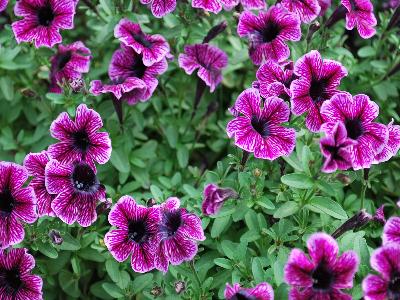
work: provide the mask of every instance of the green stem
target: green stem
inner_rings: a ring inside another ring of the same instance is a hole
[[[192,272],[193,273],[198,286],[199,286],[200,292],[200,299],[203,295],[202,285],[197,273],[194,266],[194,260],[193,260],[189,262],[189,265]]]
[[[364,203],[365,197],[367,186],[367,181],[365,179],[364,172],[365,172],[363,168],[362,173],[362,183],[360,199],[360,209],[363,209],[364,207]]]

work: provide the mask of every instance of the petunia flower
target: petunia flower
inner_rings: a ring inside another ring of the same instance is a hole
[[[82,42],[78,41],[68,45],[59,45],[57,53],[51,57],[50,84],[51,82],[50,91],[54,93],[61,93],[63,89],[59,86],[65,82],[69,83],[75,80],[82,78],[82,73],[86,73],[89,72],[90,62],[91,58],[92,58],[90,49],[88,49]]]
[[[348,137],[357,143],[349,147],[351,155],[352,165],[354,170],[365,168],[369,168],[374,161],[375,157],[383,150],[388,141],[389,133],[386,125],[374,122],[379,113],[379,108],[377,104],[369,99],[367,95],[360,94],[353,97],[348,92],[334,95],[330,100],[324,102],[321,108],[321,113],[324,123],[320,129],[328,134],[331,134],[337,122],[343,122],[346,128]]]
[[[400,126],[398,125],[393,125],[393,119],[387,126],[389,133],[389,137],[388,142],[380,153],[376,155],[374,163],[379,163],[387,161],[397,154],[400,148]]]
[[[72,29],[76,3],[70,0],[21,0],[16,2],[14,9],[15,16],[23,17],[23,19],[12,23],[12,28],[17,42],[34,42],[35,47],[45,46],[52,48],[56,43],[61,43],[62,38],[59,32],[60,29]]]
[[[337,89],[340,84],[341,79],[347,75],[347,70],[341,63],[333,60],[323,59],[318,51],[313,50],[296,61],[293,73],[300,77],[292,82],[290,87],[292,99],[291,98],[292,112],[296,115],[300,115],[307,112],[305,123],[307,128],[313,132],[318,132],[323,121],[320,113],[320,109],[323,102],[330,99],[331,97],[339,92]]]
[[[316,19],[320,13],[321,11],[321,7],[319,3],[319,0],[282,0],[281,2],[283,7],[284,7],[290,12],[292,12],[298,15],[301,21],[305,23],[309,23]]]
[[[0,0],[0,12],[4,12],[2,11],[6,10],[8,4],[8,0]]]
[[[114,30],[114,36],[117,38],[125,45],[132,48],[137,54],[142,54],[143,64],[146,66],[150,66],[155,63],[159,62],[166,57],[166,55],[170,52],[170,48],[168,43],[164,37],[158,34],[152,35],[147,34],[143,32],[139,24],[134,23],[127,19],[122,19],[117,25]]]
[[[229,188],[221,188],[214,184],[207,184],[204,189],[203,196],[202,211],[204,215],[208,216],[217,214],[222,207],[224,202],[230,198],[235,198],[239,195],[233,190]]]
[[[36,205],[37,201],[32,187],[22,187],[28,178],[28,171],[23,167],[14,163],[4,162],[0,162],[0,249],[6,248],[12,245],[20,243],[24,238],[25,233],[22,223],[33,223],[37,220]]]
[[[52,160],[46,164],[45,173],[45,180],[47,191],[56,196],[52,202],[51,207],[57,217],[66,223],[70,225],[76,222],[83,227],[88,227],[97,219],[96,208],[97,203],[105,199],[105,187],[99,181],[96,175],[96,170],[88,164],[84,162],[65,163],[61,163],[56,160]]]
[[[300,20],[296,14],[287,12],[285,8],[278,4],[269,8],[266,12],[260,11],[257,16],[248,11],[243,12],[240,17],[237,32],[240,37],[246,37],[249,41],[249,55],[254,64],[258,65],[262,64],[263,60],[271,60],[281,62],[287,59],[290,54],[290,50],[285,41],[299,41],[301,37]]]
[[[206,43],[207,44],[202,44],[186,45],[184,49],[184,53],[180,54],[178,59],[179,65],[189,76],[198,68],[197,74],[202,81],[208,86],[210,87],[210,92],[213,92],[218,85],[222,80],[222,69],[226,67],[228,62],[228,58],[225,52],[220,49],[219,48]]]
[[[359,33],[362,38],[367,39],[375,35],[376,31],[374,27],[377,25],[377,21],[373,11],[373,5],[370,0],[341,0],[341,4],[347,9],[346,20],[346,29],[351,30],[356,27]]]
[[[160,219],[160,213],[158,208],[149,208],[137,204],[134,199],[128,196],[123,196],[111,210],[108,217],[109,223],[116,227],[105,235],[104,241],[108,249],[116,260],[120,262],[125,261],[131,254],[131,267],[136,272],[144,273],[154,269],[154,257],[156,250],[156,236]]]
[[[86,104],[82,104],[77,107],[76,112],[75,121],[72,121],[66,112],[61,113],[52,123],[50,129],[51,136],[61,141],[49,146],[47,153],[51,159],[55,159],[63,163],[79,161],[85,161],[93,167],[95,162],[100,164],[104,164],[110,159],[111,153],[111,141],[107,132],[98,132],[103,125],[102,119],[98,113],[92,109],[87,108]]]
[[[161,18],[166,15],[174,11],[176,7],[176,0],[140,0],[140,3],[151,6],[151,11],[154,17]]]
[[[274,292],[271,286],[267,282],[263,282],[252,288],[242,288],[237,282],[232,286],[227,283],[225,288],[224,295],[225,299],[230,300],[237,300],[241,299],[246,300],[274,300]]]
[[[155,267],[163,272],[167,272],[169,263],[173,265],[178,265],[185,261],[189,261],[193,259],[198,250],[197,241],[204,241],[205,238],[200,218],[196,215],[187,211],[185,208],[180,208],[180,200],[175,197],[171,197],[158,207],[161,214],[161,221],[158,228],[157,239],[157,250],[155,256]]]
[[[45,181],[45,169],[46,165],[49,161],[49,159],[46,150],[39,153],[30,153],[25,157],[24,162],[24,166],[28,172],[29,175],[34,177],[29,184],[33,189],[37,199],[37,209],[39,217],[47,215],[50,216],[55,216],[55,215],[51,207],[51,204],[56,195],[49,194],[46,188]]]
[[[373,220],[380,223],[380,224],[384,225],[386,224],[386,220],[384,210],[385,205],[381,205],[376,211],[374,217],[373,215]]]
[[[43,283],[41,277],[37,275],[33,275],[31,272],[35,265],[35,261],[32,255],[28,254],[28,250],[24,248],[19,248],[17,249],[11,249],[0,252],[0,299],[9,300],[20,300],[24,299],[35,300],[42,300],[42,287]]]
[[[285,280],[292,288],[289,294],[289,300],[335,299],[346,300],[351,300],[351,297],[340,290],[345,289],[350,289],[353,285],[353,279],[359,264],[359,260],[356,253],[352,251],[345,251],[342,255],[338,256],[339,249],[336,240],[324,233],[316,233],[311,235],[307,242],[308,252],[309,256],[299,249],[293,249],[290,254],[286,265],[284,269],[284,276]]]
[[[399,299],[400,271],[399,257],[400,255],[400,245],[396,243],[391,244],[385,244],[373,252],[370,259],[370,263],[372,268],[380,274],[378,275],[374,275],[370,274],[363,280],[362,285],[365,300],[382,300],[386,299],[391,300]]]
[[[350,146],[357,144],[355,141],[347,137],[347,133],[345,125],[341,122],[337,122],[333,129],[331,133],[320,139],[320,148],[321,152],[325,158],[325,162],[321,170],[326,173],[331,173],[336,171],[337,169],[342,170],[346,170],[352,167],[352,161],[351,157]]]
[[[240,94],[235,103],[234,108],[239,114],[236,118],[230,121],[227,125],[227,134],[230,138],[234,137],[236,146],[248,152],[254,152],[254,157],[264,159],[273,160],[281,156],[288,156],[294,150],[296,138],[295,137],[295,129],[291,128],[285,128],[280,124],[288,121],[290,110],[288,106],[282,99],[275,97],[266,98],[262,108],[260,108],[261,102],[259,90],[253,89],[247,89]]]
[[[400,217],[390,217],[386,222],[383,230],[382,239],[382,244],[384,245],[388,243],[400,243]]]
[[[238,0],[192,0],[192,7],[196,8],[200,8],[213,13],[217,14],[224,8],[228,10],[233,8],[234,7],[238,4]]]

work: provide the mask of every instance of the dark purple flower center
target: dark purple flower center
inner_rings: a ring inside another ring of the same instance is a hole
[[[327,145],[323,147],[327,148],[325,149],[328,150],[330,152],[331,156],[334,160],[342,160],[343,158],[338,154],[339,152],[340,147]]]
[[[72,182],[75,189],[78,193],[92,193],[96,192],[99,185],[99,183],[95,173],[89,165],[85,163],[79,163],[74,166],[74,169],[72,173]]]
[[[258,133],[264,138],[268,136],[269,134],[268,122],[263,118],[261,118],[257,117],[259,116],[253,115],[251,119],[251,124],[254,130]]]
[[[70,60],[72,56],[72,52],[70,51],[66,51],[68,52],[58,54],[56,57],[55,65],[57,70],[62,70]]]
[[[82,130],[75,132],[72,134],[73,144],[76,148],[85,153],[90,145],[90,140],[88,134],[85,130]]]
[[[313,289],[318,290],[329,290],[334,280],[334,277],[332,271],[327,267],[326,263],[322,261],[317,266],[312,272],[311,275],[313,282]]]
[[[294,74],[293,74],[287,78],[286,79],[283,83],[286,88],[290,89],[290,86],[293,80],[298,79],[298,78],[299,77]]]
[[[236,293],[228,300],[258,300],[258,298],[248,294],[246,291],[240,291]]]
[[[22,285],[22,280],[21,280],[19,271],[16,269],[13,269],[9,270],[0,270],[0,286],[6,287],[5,288],[6,292],[9,294],[15,295],[21,287]]]
[[[147,241],[149,235],[148,232],[146,224],[143,220],[138,220],[136,221],[130,221],[128,227],[128,239],[137,243],[142,243]]]
[[[398,272],[394,272],[392,275],[388,285],[388,299],[392,300],[396,300],[400,299],[400,273]]]
[[[49,3],[46,3],[48,4],[38,9],[37,14],[39,26],[40,25],[48,27],[51,24],[55,17],[53,10],[51,7]]]
[[[318,80],[313,78],[310,85],[309,94],[312,99],[314,103],[321,103],[327,99],[326,95],[325,94],[327,85],[327,81],[323,79]]]
[[[182,218],[181,212],[178,208],[178,210],[165,212],[163,216],[163,221],[161,226],[160,224],[160,230],[164,233],[169,237],[170,237],[174,236],[182,224],[183,223]]]
[[[347,132],[348,137],[354,140],[356,140],[362,135],[364,131],[362,125],[361,120],[357,118],[353,119],[346,119],[345,121],[345,125]]]
[[[15,205],[15,202],[14,197],[13,197],[11,192],[7,186],[0,194],[0,214],[8,216],[9,215],[10,215]]]
[[[141,57],[137,57],[131,67],[131,69],[130,71],[132,75],[130,76],[135,77],[136,77],[140,79],[143,77],[147,69],[148,68],[144,65]]]
[[[153,45],[152,44],[149,40],[146,39],[145,35],[140,33],[141,34],[132,33],[132,36],[135,41],[147,48],[151,49]]]
[[[349,0],[351,7],[352,11],[358,10],[357,9],[357,5],[354,0]]]
[[[280,29],[279,25],[273,22],[268,22],[261,32],[263,42],[266,43],[273,41],[278,35],[280,31]]]

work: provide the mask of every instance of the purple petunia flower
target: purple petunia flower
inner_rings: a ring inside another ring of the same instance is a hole
[[[210,92],[213,92],[218,85],[222,80],[221,70],[227,66],[228,60],[226,53],[217,47],[213,46],[209,44],[196,44],[192,45],[186,45],[184,49],[184,53],[180,54],[178,59],[180,67],[184,69],[187,74],[190,75],[198,68],[197,76],[202,80],[210,87]]]
[[[23,225],[20,223],[24,222],[29,224],[35,222],[37,218],[36,209],[36,203],[37,201],[32,187],[22,187],[28,178],[28,171],[23,167],[14,163],[4,162],[0,162],[0,249],[19,243],[24,239],[25,234]]]
[[[393,119],[388,125],[387,127],[389,132],[389,137],[388,142],[380,153],[375,157],[375,162],[373,163],[379,163],[387,161],[397,154],[400,148],[400,126],[398,125],[393,125]]]
[[[205,236],[202,227],[201,219],[193,213],[189,213],[185,208],[180,208],[180,200],[175,197],[171,197],[158,207],[161,214],[161,221],[159,225],[157,237],[157,245],[158,245],[155,257],[155,267],[163,272],[167,272],[169,263],[173,265],[179,265],[184,261],[188,261],[192,260],[198,251],[198,247],[196,241],[205,241]]]
[[[353,287],[353,279],[358,267],[359,261],[356,253],[352,251],[345,252],[338,258],[338,245],[335,239],[324,233],[316,233],[311,235],[307,242],[309,257],[302,251],[294,248],[291,252],[284,270],[284,276],[285,280],[292,288],[289,294],[289,300],[296,300],[329,299],[352,300],[351,296],[344,294],[341,290]]]
[[[370,263],[372,268],[377,271],[381,275],[374,275],[370,274],[363,280],[362,285],[365,300],[382,300],[386,299],[391,300],[399,299],[400,271],[399,257],[400,255],[400,246],[396,243],[392,243],[381,247],[374,251],[370,259]]]
[[[318,0],[282,0],[281,2],[283,6],[284,7],[290,12],[292,12],[298,15],[301,21],[305,23],[309,23],[313,21],[313,20],[317,18],[321,11],[321,7]]]
[[[24,248],[17,249],[11,249],[3,251],[0,251],[0,299],[5,300],[23,300],[27,299],[32,300],[42,300],[42,287],[43,283],[40,276],[31,274],[32,269],[35,267],[35,261],[32,255],[28,254],[28,250]]]
[[[142,54],[143,64],[146,66],[150,66],[157,62],[158,62],[165,58],[168,53],[170,52],[170,48],[168,43],[163,36],[158,34],[152,35],[145,34],[142,30],[139,24],[134,23],[127,19],[122,19],[115,28],[114,33],[115,37],[119,39],[125,45],[132,48],[137,54]]]
[[[231,9],[237,5],[239,1],[237,0],[192,0],[192,7],[196,8],[200,8],[213,13],[215,14],[219,13],[222,9],[223,7],[228,10]]]
[[[102,119],[96,111],[87,108],[86,104],[82,104],[77,107],[76,112],[75,121],[72,121],[66,112],[61,113],[51,125],[50,132],[52,136],[61,142],[49,146],[47,153],[51,159],[55,159],[63,163],[69,162],[84,161],[94,167],[94,163],[105,164],[110,158],[112,149],[111,146],[111,141],[107,132],[100,132],[98,131],[103,125]]]
[[[8,0],[0,0],[0,12],[4,11],[5,10],[6,10],[8,4]]]
[[[324,164],[321,170],[326,173],[331,173],[336,171],[337,169],[342,170],[346,170],[352,167],[352,163],[351,156],[350,146],[357,144],[355,141],[347,137],[347,133],[345,125],[341,122],[338,122],[334,127],[331,132],[331,133],[320,139],[320,146],[321,152],[325,158]]]
[[[346,20],[346,29],[351,30],[356,26],[359,33],[362,38],[367,39],[375,35],[376,31],[374,27],[377,25],[377,21],[373,12],[373,5],[370,0],[341,0],[342,5],[347,9]]]
[[[131,254],[131,267],[136,272],[144,273],[154,269],[154,257],[156,250],[156,241],[157,227],[160,220],[160,210],[156,207],[149,208],[137,204],[134,199],[128,196],[123,196],[111,210],[108,217],[109,223],[117,228],[108,232],[105,236],[104,241],[107,247],[116,260],[120,262],[125,261]]]
[[[271,97],[266,99],[261,110],[260,106],[261,102],[259,91],[255,89],[247,89],[240,94],[235,103],[234,109],[241,114],[227,124],[227,134],[230,138],[234,137],[236,146],[248,152],[254,152],[254,157],[259,158],[273,160],[281,156],[287,156],[294,150],[296,138],[295,137],[295,129],[282,127],[281,123],[288,121],[290,110],[288,106],[282,99],[275,97]]]
[[[45,180],[47,191],[51,194],[57,195],[52,202],[51,207],[55,214],[64,222],[70,225],[77,221],[78,224],[84,227],[88,227],[97,219],[96,206],[99,201],[104,201],[105,197],[105,187],[101,184],[97,178],[95,169],[85,162],[78,162],[63,164],[55,160],[51,160],[46,166],[45,171]]]
[[[306,54],[295,63],[294,72],[300,78],[293,81],[290,88],[292,97],[291,101],[292,105],[292,110],[295,115],[300,115],[307,112],[307,116],[305,122],[307,128],[313,132],[318,132],[323,121],[320,112],[320,108],[323,102],[329,99],[338,92],[337,88],[340,84],[341,79],[347,75],[347,70],[341,63],[333,60],[323,59],[318,51],[314,50]]]
[[[248,11],[243,12],[240,17],[237,32],[240,37],[247,37],[249,41],[249,55],[254,64],[259,65],[265,60],[271,60],[279,62],[286,60],[289,57],[290,53],[289,47],[284,43],[287,41],[299,41],[301,37],[300,20],[295,14],[287,12],[280,4],[272,6],[265,12],[260,11],[257,16]]]
[[[391,242],[396,243],[400,243],[400,217],[390,217],[385,224],[383,231],[382,238],[382,244],[384,245]]]
[[[154,17],[161,18],[164,16],[174,11],[176,7],[176,0],[141,0],[139,1],[143,4],[148,5],[151,7],[151,11]]]
[[[237,300],[241,299],[246,300],[274,300],[274,292],[271,286],[267,282],[263,282],[252,288],[242,288],[237,282],[232,286],[227,283],[225,288],[224,295],[225,299],[230,300]]]
[[[384,212],[384,209],[385,205],[381,205],[376,211],[374,217],[373,215],[373,220],[380,223],[380,224],[384,225],[386,224],[386,220]]]
[[[15,16],[16,15],[24,18],[21,20],[17,21],[12,24],[12,28],[17,42],[34,42],[36,48],[41,46],[52,47],[56,44],[61,43],[62,38],[59,32],[60,29],[72,29],[76,3],[70,0],[21,0],[16,2],[14,9]]]
[[[372,121],[379,115],[379,108],[377,104],[369,99],[367,95],[360,94],[353,97],[347,93],[341,93],[332,97],[332,99],[324,102],[321,108],[321,115],[325,123],[320,128],[328,134],[332,134],[333,129],[337,122],[343,122],[346,128],[348,137],[357,143],[349,147],[351,155],[352,165],[354,170],[365,168],[369,168],[374,161],[375,157],[383,150],[388,141],[389,134],[387,126]]]
[[[49,159],[46,151],[43,151],[39,153],[29,153],[25,158],[24,162],[24,166],[27,170],[29,175],[34,177],[29,184],[33,189],[37,199],[37,209],[39,217],[47,215],[50,216],[55,216],[55,215],[51,207],[51,204],[55,197],[55,195],[48,193],[45,183],[45,169],[46,165],[49,161]]]
[[[203,194],[204,194],[202,206],[202,211],[204,215],[208,216],[217,214],[222,207],[225,201],[230,198],[235,198],[239,195],[233,190],[229,188],[221,188],[214,184],[209,184],[205,186]]]
[[[62,88],[58,85],[66,82],[71,82],[78,79],[82,79],[82,73],[86,73],[89,72],[90,62],[91,58],[91,52],[82,42],[78,41],[68,45],[60,45],[58,48],[58,52],[51,59],[50,84],[51,82],[50,91],[54,93],[62,93]]]

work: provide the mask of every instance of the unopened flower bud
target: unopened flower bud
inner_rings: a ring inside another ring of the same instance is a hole
[[[253,174],[255,177],[259,177],[262,176],[262,171],[259,169],[257,168],[253,170]]]
[[[84,81],[80,78],[75,78],[70,80],[69,81],[69,85],[74,92],[77,92],[81,91],[84,86]]]
[[[346,232],[351,230],[358,229],[362,227],[374,218],[368,213],[367,213],[365,209],[362,209],[357,213],[342,224],[332,235],[336,239],[342,235]]]
[[[113,201],[109,198],[106,199],[100,203],[99,204],[96,208],[96,211],[97,215],[101,215],[102,214],[111,208],[112,202]]]
[[[211,28],[204,39],[203,38],[203,43],[207,43],[209,42],[221,33],[226,29],[227,25],[226,21],[224,21]]]
[[[63,243],[63,239],[59,231],[53,229],[49,231],[49,234],[48,234],[53,244],[57,245],[61,245]]]
[[[307,43],[310,43],[311,40],[313,35],[314,35],[314,33],[320,29],[320,23],[316,21],[310,25],[309,28],[307,35],[307,39],[306,37]]]
[[[177,281],[176,283],[175,281],[174,287],[175,285],[175,290],[177,294],[180,294],[186,290],[186,286],[185,282],[181,281]]]
[[[345,185],[349,185],[351,182],[351,178],[345,174],[341,173],[340,173],[336,176],[336,180],[337,178],[341,183]]]
[[[162,295],[163,291],[161,287],[159,286],[155,286],[151,289],[150,293],[152,296],[157,297],[161,295]]]

